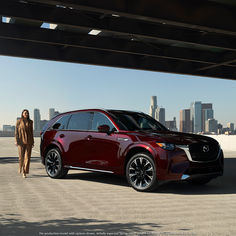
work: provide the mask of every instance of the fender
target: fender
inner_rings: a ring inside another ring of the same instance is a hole
[[[127,160],[127,154],[133,149],[137,148],[141,148],[147,150],[152,156],[157,169],[159,170],[157,174],[158,176],[159,177],[165,169],[164,167],[166,166],[168,161],[165,159],[160,158],[160,154],[163,152],[159,153],[157,149],[154,148],[151,144],[149,145],[146,143],[141,142],[132,145],[128,147],[127,148],[124,153],[122,157],[123,161],[123,170],[125,173],[125,167]]]
[[[145,149],[149,152],[150,152],[154,159],[155,160],[157,155],[158,155],[157,151],[150,145],[146,143],[137,143],[133,144],[127,147],[128,148],[124,151],[123,156],[124,160],[130,150],[134,149],[135,148],[141,148]]]
[[[46,154],[50,148],[51,146],[55,146],[59,149],[61,153],[64,153],[64,149],[60,142],[56,141],[58,140],[53,140],[47,147],[44,152],[44,156],[43,154],[45,160]]]

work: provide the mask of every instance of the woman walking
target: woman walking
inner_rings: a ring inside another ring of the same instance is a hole
[[[30,173],[29,172],[30,161],[32,148],[34,146],[33,129],[33,122],[31,119],[30,121],[29,112],[26,108],[22,112],[21,117],[16,123],[15,135],[16,143],[14,143],[18,146],[19,158],[19,172],[21,175],[22,173],[24,178],[26,178],[26,174]]]

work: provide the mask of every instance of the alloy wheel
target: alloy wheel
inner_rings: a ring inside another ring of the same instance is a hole
[[[144,190],[148,188],[153,182],[154,176],[154,168],[152,163],[146,158],[142,156],[139,156],[137,157],[131,161],[128,167],[128,174],[130,182],[132,186],[139,190]]]
[[[57,150],[54,149],[48,152],[50,153],[47,154],[46,161],[45,166],[46,164],[46,170],[49,176],[51,177],[55,177],[57,175],[61,168],[61,160],[60,155]]]

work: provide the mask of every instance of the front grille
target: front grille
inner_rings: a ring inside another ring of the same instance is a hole
[[[193,161],[200,161],[202,162],[213,161],[217,159],[219,152],[219,145],[214,143],[195,143],[190,145],[189,146],[189,150]]]

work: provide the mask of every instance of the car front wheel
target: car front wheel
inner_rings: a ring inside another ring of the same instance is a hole
[[[60,152],[57,148],[52,148],[54,149],[49,150],[47,154],[46,153],[45,164],[45,168],[47,173],[49,177],[54,178],[63,178],[67,175],[68,171],[68,169],[64,168],[62,164],[62,158]]]
[[[136,190],[139,191],[150,191],[154,190],[157,186],[156,166],[153,160],[148,154],[144,153],[138,153],[133,156],[128,162],[126,168],[126,175],[128,183]]]

